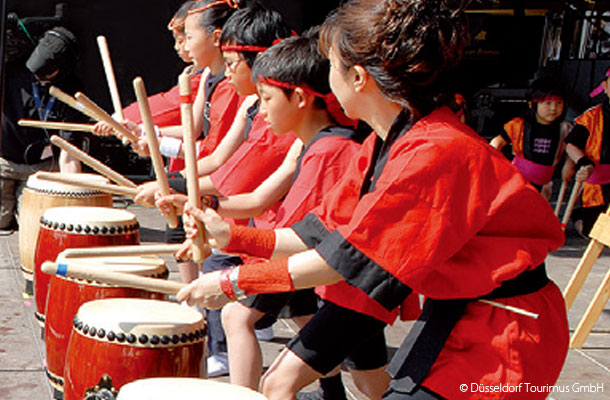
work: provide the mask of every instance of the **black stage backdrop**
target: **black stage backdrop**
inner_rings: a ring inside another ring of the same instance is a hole
[[[83,0],[50,1],[46,0],[8,0],[7,13],[14,13],[32,30],[31,34],[35,37],[43,32],[38,32],[39,24],[26,22],[34,17],[51,17],[57,14],[62,14],[62,24],[74,32],[78,39],[80,59],[76,69],[77,74],[85,86],[85,93],[96,102],[111,112],[111,102],[96,41],[97,35],[104,35],[107,39],[123,106],[127,105],[135,100],[132,85],[132,79],[139,75],[145,80],[148,93],[152,94],[169,88],[177,83],[177,77],[184,66],[173,50],[173,40],[170,33],[166,28],[168,21],[183,0],[103,0],[99,1]],[[330,10],[339,5],[339,0],[263,0],[262,3],[281,12],[298,33],[307,27],[321,22]],[[32,49],[25,39],[16,43],[26,57]],[[62,11],[58,12],[56,8],[59,3],[63,3]],[[22,33],[17,30],[17,38]]]

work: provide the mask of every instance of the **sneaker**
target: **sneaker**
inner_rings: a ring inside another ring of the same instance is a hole
[[[228,361],[228,357],[227,353],[219,353],[211,356],[207,358],[207,369],[208,377],[216,377],[229,374]]]
[[[258,340],[266,341],[270,341],[274,339],[274,333],[273,328],[274,327],[270,326],[269,327],[261,329],[255,330],[255,334]]]

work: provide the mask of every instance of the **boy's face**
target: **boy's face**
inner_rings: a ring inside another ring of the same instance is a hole
[[[218,44],[214,32],[209,33],[202,27],[197,24],[197,14],[187,16],[185,24],[185,49],[197,68],[204,68],[209,66],[213,58],[214,51],[218,51]]]
[[[298,110],[294,105],[290,98],[287,97],[285,93],[281,88],[264,83],[257,83],[256,85],[260,101],[260,107],[259,112],[264,116],[265,120],[271,127],[276,135],[283,135],[295,129],[295,120]]]
[[[186,34],[177,30],[173,29],[172,32],[174,39],[174,48],[180,58],[186,63],[191,63],[192,59],[189,53],[186,49]]]
[[[562,98],[557,100],[547,100],[535,103],[537,108],[536,109],[536,117],[538,122],[545,125],[551,124],[554,121],[561,116],[564,106],[564,102]]]
[[[251,69],[238,51],[223,51],[223,57],[225,61],[225,75],[229,81],[236,89],[239,95],[245,96],[257,93],[256,85],[251,80]]]

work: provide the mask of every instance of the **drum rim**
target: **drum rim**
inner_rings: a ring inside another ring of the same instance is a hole
[[[112,298],[89,301],[81,305],[73,321],[73,330],[81,335],[95,340],[138,347],[157,348],[201,343],[206,340],[207,328],[202,314],[188,307],[166,301],[149,299],[127,298]],[[133,319],[142,318],[140,306],[149,310],[153,307],[156,311],[155,316],[156,320],[134,322],[122,320],[125,316],[114,318],[113,310],[108,310],[113,303],[120,306],[120,310],[130,313]],[[164,310],[174,319],[164,321],[159,318]],[[184,321],[177,321],[177,315],[185,316]],[[174,314],[169,314],[172,310]]]

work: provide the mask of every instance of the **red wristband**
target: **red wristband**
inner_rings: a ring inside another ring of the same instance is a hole
[[[219,277],[220,286],[223,293],[231,300],[236,300],[237,298],[230,279],[230,274],[233,270],[230,268],[221,271]]]
[[[240,266],[237,285],[240,289],[244,291],[246,295],[268,293],[289,292],[295,290],[288,268],[288,258],[279,258],[266,263],[245,264]]]
[[[269,259],[273,253],[275,246],[275,230],[262,229],[239,225],[232,225],[230,238],[228,244],[223,251],[230,253],[243,253],[257,257]]]

